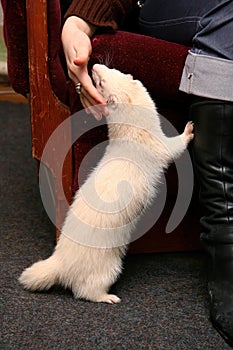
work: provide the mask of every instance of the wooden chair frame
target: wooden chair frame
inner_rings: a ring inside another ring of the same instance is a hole
[[[70,116],[70,109],[62,103],[55,95],[52,89],[49,75],[48,58],[48,43],[47,2],[44,0],[26,0],[27,24],[28,46],[30,96],[29,97],[32,132],[32,154],[35,159],[41,162],[43,151],[49,138],[57,127],[67,118]],[[48,191],[51,191],[50,195],[52,199],[55,210],[56,238],[61,234],[59,228],[64,220],[65,209],[67,205],[67,200],[70,204],[72,197],[72,150],[70,150],[66,157],[63,165],[62,178],[62,184],[56,181],[57,171],[59,164],[59,157],[58,150],[54,149],[53,156],[53,164],[45,164],[42,162],[39,166],[43,166],[47,176],[48,181],[47,186]],[[62,144],[71,139],[71,124],[70,127],[62,136],[64,138],[58,141]]]

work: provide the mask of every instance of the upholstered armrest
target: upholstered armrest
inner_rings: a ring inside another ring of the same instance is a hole
[[[93,63],[100,61],[115,67],[125,72],[129,72],[136,78],[142,81],[155,99],[164,100],[175,100],[181,95],[178,91],[179,83],[188,48],[184,46],[132,33],[120,31],[114,34],[105,34],[97,35],[92,39],[93,47],[93,53],[90,68]],[[4,16],[4,30],[5,38],[8,50],[8,72],[11,83],[15,91],[25,95],[29,92],[28,50],[27,35],[27,27],[26,4],[26,0],[2,0]],[[67,89],[66,82],[66,76],[64,72],[64,62],[61,62],[61,25],[60,4],[59,0],[47,1],[48,37],[48,64],[51,83],[55,95],[63,102],[70,104],[68,95],[72,89]]]
[[[89,64],[90,70],[94,63],[103,63],[112,68],[116,68],[123,72],[132,74],[135,79],[141,80],[157,103],[160,105],[167,105],[171,103],[184,105],[185,100],[187,96],[179,91],[179,84],[185,60],[187,55],[188,47],[181,45],[129,32],[120,31],[110,34],[100,34],[95,36],[92,41],[93,52]],[[68,85],[69,91],[69,99],[68,103],[73,113],[80,107],[78,103],[78,97],[75,91],[72,83]]]
[[[116,68],[126,73],[131,73],[136,78],[142,81],[152,95],[152,96],[161,100],[176,100],[180,95],[178,88],[185,60],[187,55],[188,47],[181,45],[138,34],[120,31],[115,34],[111,34],[97,35],[93,40],[93,61],[105,62],[111,66]]]

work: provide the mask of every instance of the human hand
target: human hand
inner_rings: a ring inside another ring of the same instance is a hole
[[[108,116],[108,110],[106,106],[106,101],[93,85],[92,80],[88,73],[88,63],[92,50],[90,38],[93,34],[95,30],[95,27],[87,23],[79,17],[71,16],[66,21],[63,28],[61,37],[68,70],[68,74],[74,84],[81,83],[81,88],[80,99],[87,113],[92,113],[98,121],[101,119],[103,114]]]

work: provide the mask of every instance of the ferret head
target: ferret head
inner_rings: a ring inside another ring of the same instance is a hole
[[[119,104],[129,104],[138,105],[147,108],[154,108],[154,104],[149,94],[145,88],[140,81],[133,79],[132,75],[128,74],[124,74],[116,69],[111,69],[105,66],[106,65],[95,64],[92,69],[92,75],[96,85],[96,87],[100,94],[105,98],[108,103],[108,108],[113,110],[117,109]]]

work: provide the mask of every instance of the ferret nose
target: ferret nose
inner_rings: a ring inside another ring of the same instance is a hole
[[[97,71],[98,69],[101,65],[99,64],[94,64],[92,68],[93,71]]]
[[[92,70],[98,72],[99,71],[100,73],[100,70],[104,70],[102,69],[106,67],[105,66],[101,64],[94,64],[92,68]]]

